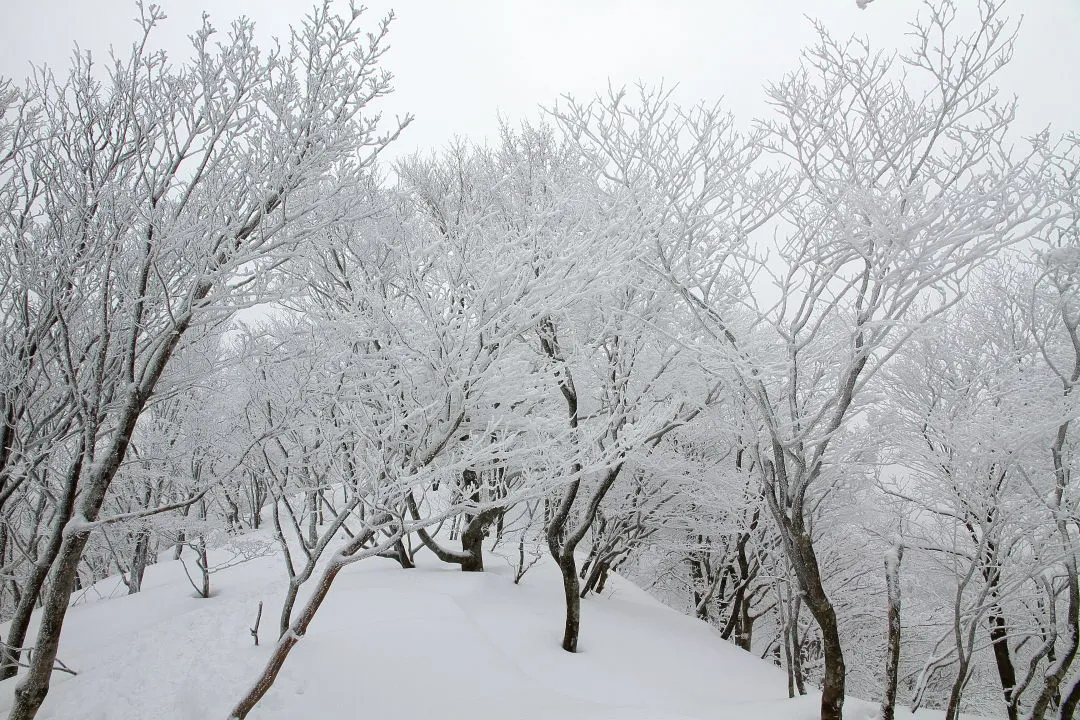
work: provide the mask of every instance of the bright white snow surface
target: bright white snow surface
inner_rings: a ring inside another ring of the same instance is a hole
[[[393,718],[532,720],[672,720],[738,718],[769,720],[811,720],[817,716],[817,696],[788,700],[784,673],[726,642],[706,625],[664,607],[622,578],[612,578],[603,596],[584,600],[580,651],[575,656],[561,651],[562,595],[558,573],[550,562],[536,565],[517,586],[505,561],[490,554],[485,573],[468,573],[440,564],[424,551],[417,569],[403,570],[390,560],[372,557],[344,569],[306,635],[294,649],[271,691],[248,717],[266,720]],[[147,570],[142,593],[126,597],[118,580],[105,580],[84,594],[68,614],[59,655],[79,676],[54,673],[51,691],[38,717],[44,720],[224,719],[264,665],[274,641],[285,580],[280,557],[259,558],[212,575],[213,597],[197,599],[178,562],[165,555]],[[844,709],[849,720],[876,717],[874,706],[851,699]],[[259,600],[264,601],[260,647],[254,647],[250,633]],[[6,713],[16,681],[0,683],[0,712]]]

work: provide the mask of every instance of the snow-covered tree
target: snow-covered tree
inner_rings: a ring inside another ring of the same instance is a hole
[[[873,396],[866,391],[873,377],[918,327],[956,302],[966,273],[1001,249],[1030,235],[1050,219],[1033,164],[1040,158],[1035,148],[1018,155],[1008,135],[1013,105],[999,102],[992,81],[1012,54],[1013,30],[1001,16],[1001,3],[982,1],[979,26],[967,36],[957,27],[952,3],[928,4],[913,25],[914,48],[902,56],[875,52],[862,40],[837,41],[819,26],[819,43],[805,53],[800,68],[767,90],[776,118],[764,124],[763,141],[795,185],[782,209],[775,243],[764,242],[758,279],[770,282],[743,288],[741,294],[718,292],[710,285],[725,277],[743,277],[729,234],[698,264],[685,251],[665,258],[665,266],[711,335],[713,366],[731,366],[762,427],[756,463],[770,511],[778,525],[808,610],[821,628],[825,665],[821,718],[841,718],[847,672],[835,604],[827,592],[809,521],[813,509],[830,487],[848,481],[846,440],[853,422]],[[777,302],[752,308],[752,332],[740,329],[739,299],[767,289]],[[686,272],[684,264],[715,269],[710,276]]]
[[[379,68],[388,23],[369,35],[363,31],[360,11],[338,15],[326,4],[316,8],[282,48],[264,53],[256,44],[250,21],[238,21],[221,37],[207,19],[193,37],[192,59],[177,65],[150,47],[149,36],[162,17],[156,6],[140,6],[143,38],[99,68],[88,55],[77,55],[69,72],[58,77],[45,70],[37,74],[24,93],[5,93],[3,194],[17,213],[5,216],[2,238],[6,281],[0,303],[8,320],[20,327],[13,381],[5,392],[6,432],[29,437],[22,429],[29,415],[9,413],[35,392],[33,362],[45,363],[65,397],[66,431],[57,435],[56,456],[72,458],[59,495],[66,499],[51,523],[60,540],[51,559],[51,581],[42,596],[43,618],[27,673],[16,689],[11,718],[32,719],[44,700],[79,562],[92,532],[101,525],[103,504],[158,383],[191,330],[272,292],[274,269],[318,229],[354,213],[340,192],[365,177],[373,157],[398,130],[381,136],[370,106],[390,90],[389,75]]]

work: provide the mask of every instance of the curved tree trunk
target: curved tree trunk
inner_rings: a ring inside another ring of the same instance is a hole
[[[504,515],[504,508],[496,507],[484,510],[471,519],[461,536],[462,550],[465,555],[460,564],[463,572],[480,572],[484,571],[483,554],[483,542],[488,527]]]
[[[821,706],[821,720],[842,720],[846,681],[846,669],[835,610],[824,589],[819,566],[810,536],[802,526],[801,519],[797,517],[794,522],[786,523],[785,531],[789,536],[792,563],[807,606],[818,625],[822,636],[824,660],[824,673]]]
[[[483,555],[483,542],[487,527],[498,519],[506,510],[502,507],[490,507],[469,518],[461,536],[462,551],[457,551],[444,548],[423,528],[417,529],[417,534],[424,546],[443,562],[459,565],[464,572],[478,572],[484,570]],[[420,512],[414,496],[410,493],[406,497],[406,504],[414,520],[420,520]]]
[[[560,568],[563,581],[566,610],[562,648],[568,652],[577,652],[580,623],[581,591],[574,553],[598,515],[599,506],[621,472],[622,461],[607,471],[604,479],[591,495],[585,512],[579,524],[572,532],[566,533],[566,525],[570,511],[577,496],[580,483],[576,480],[569,486],[559,507],[547,530],[547,537],[549,549]],[[581,472],[579,467],[574,472]]]

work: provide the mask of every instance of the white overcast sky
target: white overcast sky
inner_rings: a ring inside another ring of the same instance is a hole
[[[906,46],[905,26],[922,4],[916,0],[876,0],[863,11],[851,0],[374,0],[369,3],[369,23],[393,6],[397,16],[391,32],[391,50],[384,63],[395,74],[396,97],[384,106],[388,113],[410,111],[417,117],[398,150],[439,147],[455,135],[490,136],[500,113],[509,118],[528,117],[566,92],[584,99],[604,89],[610,81],[617,86],[637,82],[678,84],[678,100],[688,103],[721,99],[741,120],[765,113],[762,85],[795,67],[800,49],[814,38],[807,15],[819,18],[836,37],[864,34],[879,48]],[[1008,0],[1009,13],[1025,16],[1015,60],[1000,82],[1004,92],[1020,95],[1019,129],[1026,134],[1050,123],[1055,131],[1080,130],[1080,0]],[[112,46],[127,48],[136,35],[134,0],[0,0],[0,75],[22,79],[34,63],[65,67],[76,43],[97,55]],[[208,11],[219,30],[240,14],[253,18],[261,36],[282,35],[312,4],[293,0],[160,0],[169,17],[157,38],[175,60],[187,51],[186,35],[198,27],[201,10]],[[956,0],[962,8],[973,8],[976,0]]]

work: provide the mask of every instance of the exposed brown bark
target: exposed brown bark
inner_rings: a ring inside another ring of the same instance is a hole
[[[575,560],[572,553],[560,556],[559,565],[563,582],[565,606],[564,634],[561,646],[563,650],[573,653],[577,652],[580,629],[581,607],[580,589]]]
[[[1016,673],[1008,641],[1007,621],[999,602],[1001,575],[996,543],[987,538],[985,559],[979,569],[986,583],[988,596],[993,598],[994,602],[987,617],[994,659],[1005,702],[1008,720],[1017,720],[1019,712],[1019,702]],[[979,534],[974,523],[969,520],[965,523],[975,545],[980,545]],[[987,522],[992,523],[996,509],[992,507],[988,512]],[[999,477],[999,485],[1004,479],[1005,475],[1003,471]]]
[[[89,537],[89,530],[79,528],[81,523],[72,526],[74,519],[63,526],[63,543],[53,566],[51,586],[46,594],[36,643],[25,678],[16,687],[8,720],[33,720],[48,692],[50,678],[59,647],[60,633],[73,590],[79,563]],[[78,516],[80,521],[94,521],[98,517],[108,489],[126,455],[136,423],[172,355],[193,319],[194,306],[208,295],[212,286],[206,279],[199,281],[192,293],[187,312],[179,316],[162,343],[148,360],[140,376],[140,382],[129,389],[117,414],[117,423],[110,442],[103,448],[86,478]]]
[[[610,559],[604,558],[594,557],[589,566],[585,582],[579,594],[582,598],[586,597],[589,592],[594,592],[598,594],[602,592],[611,569]]]
[[[292,622],[292,613],[301,586],[310,579],[319,560],[330,542],[340,529],[347,529],[345,524],[347,519],[360,504],[361,496],[353,496],[343,507],[324,530],[322,536],[314,546],[308,547],[301,538],[307,561],[298,573],[293,562],[289,547],[282,529],[278,507],[279,502],[288,502],[275,499],[272,509],[272,516],[278,540],[281,547],[289,580],[279,620],[279,637],[283,637],[287,632]]]
[[[964,688],[970,675],[970,663],[968,655],[963,655],[959,660],[957,664],[957,676],[951,688],[946,708],[945,716],[945,720],[957,720],[960,712],[960,702]]]
[[[794,673],[792,638],[790,630],[790,615],[788,615],[787,621],[782,629],[783,643],[788,690],[788,698],[795,698]]]

